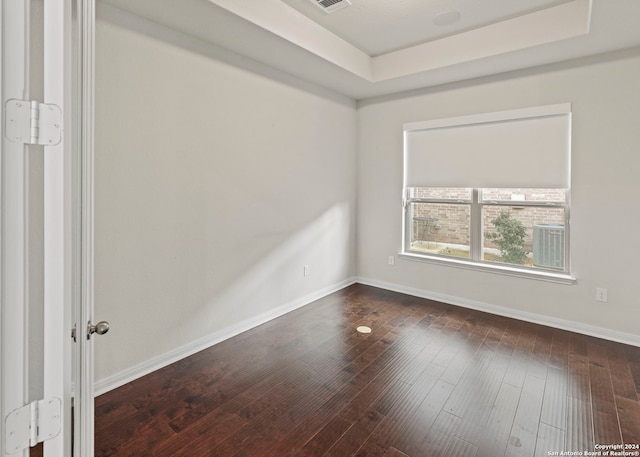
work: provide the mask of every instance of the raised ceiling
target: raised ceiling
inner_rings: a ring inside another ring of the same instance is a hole
[[[351,0],[352,5],[328,15],[308,0],[119,0],[101,0],[107,3],[230,51],[256,62],[328,88],[355,99],[361,99],[552,63],[640,46],[640,0]],[[435,15],[443,12],[445,21],[434,20]],[[109,15],[117,15],[111,7]]]
[[[322,9],[314,5],[315,0],[280,0],[372,57],[402,49],[520,16],[571,1],[569,0],[481,0],[469,1],[437,0],[350,0],[351,5],[329,14]]]

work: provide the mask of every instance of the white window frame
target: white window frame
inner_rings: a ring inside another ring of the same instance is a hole
[[[403,258],[450,266],[461,267],[510,275],[570,284],[575,282],[575,278],[570,275],[570,189],[566,189],[566,202],[515,201],[503,200],[487,200],[482,197],[482,188],[471,188],[472,194],[471,199],[421,198],[410,197],[409,189],[405,189],[403,228],[403,250],[400,254]],[[483,260],[482,252],[484,239],[483,226],[483,211],[484,207],[495,207],[560,208],[564,210],[564,252],[565,266],[564,271],[557,271],[536,267],[530,267],[499,263]],[[470,209],[470,258],[468,259],[418,251],[411,249],[413,214],[411,208],[414,203],[458,205],[467,205]]]
[[[407,135],[414,131],[452,127],[558,115],[571,113],[571,105],[567,103],[559,104],[500,112],[476,114],[451,118],[408,123],[403,126],[405,142],[404,159],[403,203],[403,236],[401,257],[406,259],[508,275],[569,284],[575,283],[576,278],[571,275],[570,250],[570,198],[571,194],[569,172],[570,162],[566,163],[566,180],[561,187],[566,189],[565,202],[514,201],[486,201],[482,199],[482,187],[468,186],[473,191],[471,200],[410,198],[409,189],[415,184],[407,185],[409,166],[408,162]],[[540,268],[504,264],[482,260],[483,235],[483,225],[482,218],[483,208],[489,206],[563,208],[565,221],[564,256],[565,266],[563,271],[557,271]],[[411,249],[412,211],[412,203],[464,204],[470,206],[470,260],[443,255],[420,252]],[[527,189],[528,185],[516,185],[508,186],[514,188],[519,187]],[[429,183],[425,183],[424,187],[429,187]],[[465,187],[452,185],[451,187]]]

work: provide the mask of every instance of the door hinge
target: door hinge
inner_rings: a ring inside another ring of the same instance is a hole
[[[62,111],[57,105],[40,103],[36,101],[30,101],[11,99],[6,102],[5,109],[5,135],[10,141],[18,143],[50,146],[57,145],[61,140],[61,133]]]
[[[13,454],[34,446],[41,442],[54,438],[61,432],[61,407],[62,401],[58,398],[51,398],[49,399],[35,401],[11,412],[5,419],[5,450],[7,454]]]

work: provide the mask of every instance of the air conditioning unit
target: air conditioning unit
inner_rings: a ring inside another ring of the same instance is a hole
[[[538,267],[564,270],[565,266],[565,229],[564,225],[554,224],[536,224],[533,228],[533,264]]]
[[[347,7],[351,5],[351,2],[348,0],[309,0],[313,3],[327,13],[331,13],[336,11]]]

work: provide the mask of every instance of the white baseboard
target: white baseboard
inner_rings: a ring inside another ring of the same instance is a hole
[[[171,351],[98,381],[94,385],[94,395],[98,396],[173,363],[230,338],[306,305],[355,283],[355,278],[350,278],[322,289],[292,301],[272,310],[241,322]]]
[[[480,311],[564,330],[635,346],[640,347],[640,336],[595,326],[528,312],[490,304],[482,302],[429,291],[363,277],[358,277],[355,282],[418,297],[429,299],[444,303]]]
[[[640,347],[640,336],[595,326],[513,309],[472,300],[363,277],[358,277],[345,280],[290,302],[270,311],[241,322],[123,371],[98,381],[94,385],[95,396],[100,395],[214,345],[308,304],[357,282],[362,284],[462,307],[578,333]]]

